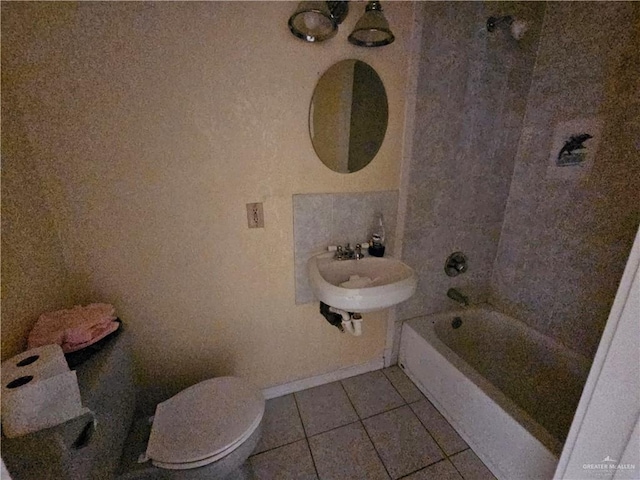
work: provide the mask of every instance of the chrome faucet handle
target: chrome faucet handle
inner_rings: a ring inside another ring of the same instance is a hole
[[[356,260],[361,259],[365,256],[364,255],[362,252],[362,248],[361,244],[356,244],[355,249],[354,257]]]

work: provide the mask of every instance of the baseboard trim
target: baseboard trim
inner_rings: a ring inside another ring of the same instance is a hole
[[[384,358],[377,358],[366,363],[342,368],[334,371],[319,375],[302,379],[271,387],[266,388],[262,390],[265,399],[269,399],[278,397],[317,386],[329,383],[383,368],[384,366]]]

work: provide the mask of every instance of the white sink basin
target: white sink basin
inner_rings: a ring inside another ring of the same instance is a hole
[[[411,297],[415,292],[417,284],[417,276],[414,270],[402,262],[391,257],[376,257],[368,256],[358,260],[335,260],[333,252],[326,252],[311,258],[308,262],[308,269],[311,288],[318,299],[330,306],[350,312],[362,313],[384,309],[404,301]]]

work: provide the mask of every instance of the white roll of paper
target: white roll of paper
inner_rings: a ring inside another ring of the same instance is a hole
[[[69,371],[69,368],[64,356],[62,349],[59,345],[51,344],[25,351],[1,363],[1,376],[3,387],[15,379],[26,376],[33,376],[35,380],[41,380]]]
[[[70,370],[59,345],[47,345],[24,352],[2,363],[2,392],[1,413],[3,434],[9,438],[16,437],[63,423],[75,417],[86,413],[89,409],[83,408],[75,371]]]

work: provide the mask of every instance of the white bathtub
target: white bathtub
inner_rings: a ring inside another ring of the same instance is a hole
[[[399,363],[408,375],[450,422],[496,476],[501,480],[528,479],[551,479],[553,474],[589,369],[588,360],[512,318],[484,306],[460,311],[416,318],[405,322],[402,329]],[[457,329],[452,327],[456,316],[463,321]]]

